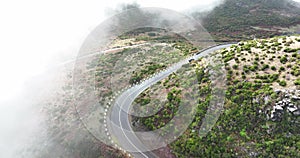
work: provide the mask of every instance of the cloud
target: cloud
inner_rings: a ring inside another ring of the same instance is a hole
[[[47,69],[51,69],[59,63],[76,57],[78,51],[82,43],[87,36],[95,27],[109,16],[115,13],[105,14],[105,10],[112,10],[116,9],[122,4],[135,2],[142,7],[158,7],[171,9],[185,12],[189,11],[189,8],[205,6],[215,6],[219,0],[203,1],[196,0],[184,1],[150,0],[140,0],[132,1],[116,0],[112,1],[100,0],[77,1],[69,0],[64,1],[56,0],[45,2],[41,2],[37,0],[31,0],[25,1],[18,0],[1,2],[0,9],[0,16],[2,23],[0,31],[0,42],[5,44],[0,45],[0,72],[1,72],[0,85],[0,157],[14,157],[15,152],[22,147],[26,147],[28,141],[34,132],[42,130],[45,127],[37,126],[43,118],[34,112],[38,111],[44,105],[39,105],[39,101],[47,97],[41,96],[39,91],[33,91],[36,80],[33,80],[34,76],[49,75]],[[40,89],[44,89],[43,83],[40,83]],[[27,98],[27,96],[37,96],[31,98]],[[45,82],[46,83],[51,84],[51,82]]]

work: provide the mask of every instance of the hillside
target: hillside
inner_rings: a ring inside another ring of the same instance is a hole
[[[232,47],[218,51],[212,56],[221,55],[227,71],[227,84],[226,97],[224,109],[218,120],[212,129],[206,136],[202,137],[198,134],[204,117],[209,107],[209,102],[212,100],[210,75],[206,58],[199,59],[190,63],[196,71],[198,80],[200,97],[197,107],[196,117],[187,130],[175,141],[169,145],[174,157],[299,157],[300,149],[300,137],[298,129],[300,128],[300,65],[299,60],[300,40],[300,36],[292,36],[288,37],[276,37],[268,39],[260,39],[240,42]],[[182,100],[184,95],[182,86],[183,82],[179,84],[180,72],[176,72],[161,82],[154,85],[141,94],[135,101],[136,106],[163,106],[163,108],[153,116],[142,118],[133,117],[133,126],[138,129],[154,130],[163,127],[177,111],[180,100]],[[158,102],[158,98],[164,98],[162,102]]]
[[[270,1],[256,0],[252,1],[228,0],[223,4],[216,8],[203,19],[204,25],[217,41],[238,41],[247,39],[260,38],[250,41],[243,41],[227,49],[215,53],[221,55],[227,70],[227,88],[224,109],[213,129],[205,137],[201,137],[199,133],[203,119],[207,112],[212,98],[209,77],[209,72],[204,59],[197,61],[191,61],[189,65],[192,70],[185,67],[179,72],[174,73],[147,89],[137,98],[132,106],[134,111],[142,114],[148,110],[162,108],[153,115],[146,117],[140,117],[130,116],[133,129],[137,131],[145,131],[154,130],[165,127],[167,123],[171,121],[182,104],[186,105],[186,97],[196,96],[198,89],[200,96],[187,101],[196,101],[195,105],[196,117],[183,134],[165,148],[160,148],[154,151],[160,157],[299,157],[300,149],[298,130],[300,126],[299,121],[300,76],[299,36],[259,39],[277,35],[286,34],[294,31],[290,26],[300,25],[299,9],[289,1],[274,0]],[[148,78],[178,62],[182,59],[197,52],[197,48],[195,48],[187,41],[175,34],[169,33],[162,29],[142,28],[125,33],[114,40],[103,55],[87,64],[87,70],[95,70],[94,74],[85,74],[90,81],[95,84],[96,94],[101,105],[109,105],[116,93]],[[98,118],[99,114],[104,114],[105,109],[98,111],[96,105],[84,111],[104,123],[103,118]],[[189,86],[192,81],[193,73],[198,81],[195,87]],[[106,136],[106,132],[100,135]]]
[[[253,39],[254,37],[261,38],[267,38],[279,35],[298,33],[300,32],[300,9],[299,4],[293,1],[289,0],[225,0],[223,4],[215,8],[205,16],[198,13],[193,14],[197,19],[201,20],[203,25],[211,34],[215,40],[226,41],[230,40],[237,41],[247,39]]]

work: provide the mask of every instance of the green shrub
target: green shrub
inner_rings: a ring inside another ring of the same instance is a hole
[[[147,36],[156,36],[156,33],[151,32],[147,34],[149,35]]]
[[[287,85],[286,81],[282,80],[283,81],[279,81],[279,85],[283,87],[285,87]]]
[[[233,67],[233,69],[236,69],[234,70],[238,69],[238,65],[236,64],[234,64]]]
[[[269,68],[269,65],[265,64],[264,63],[261,70],[263,71]]]
[[[296,85],[300,85],[300,78],[296,79],[297,80],[293,83]]]
[[[248,68],[250,69],[250,70],[254,72],[258,69],[258,65],[254,65]]]
[[[280,58],[280,62],[284,64],[288,61],[287,57],[285,56],[284,56]]]
[[[280,68],[280,71],[285,71],[285,69],[282,65]]]
[[[300,70],[296,69],[294,70],[293,71],[292,69],[291,74],[295,76],[299,76],[300,74]]]
[[[285,47],[284,52],[290,53],[295,52],[299,49],[286,48]],[[289,46],[289,45],[288,44],[288,46]]]

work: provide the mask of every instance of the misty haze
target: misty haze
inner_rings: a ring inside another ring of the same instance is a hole
[[[300,157],[300,22],[300,0],[211,0],[203,2],[198,0],[184,1],[148,1],[144,0],[128,1],[120,0],[109,2],[92,0],[88,2],[59,1],[41,2],[31,0],[27,2],[2,2],[0,16],[4,23],[1,29],[1,47],[0,69],[2,73],[0,85],[0,158],[17,158],[21,157],[44,158],[60,157],[69,158],[161,157],[166,158],[189,157]]]

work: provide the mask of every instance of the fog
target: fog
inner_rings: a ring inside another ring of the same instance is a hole
[[[41,148],[44,144],[53,144],[57,146],[56,142],[51,142],[47,135],[48,126],[47,121],[52,119],[44,109],[48,101],[60,96],[56,94],[65,83],[66,72],[72,71],[72,61],[76,56],[81,44],[89,33],[99,24],[105,19],[118,12],[121,5],[134,2],[118,0],[111,2],[95,0],[89,1],[46,1],[30,0],[28,1],[12,1],[0,2],[0,16],[2,23],[0,31],[1,50],[0,65],[1,78],[0,87],[0,157],[20,157],[19,153],[26,151],[24,156],[37,157],[42,154],[37,152],[49,151]],[[172,2],[160,0],[136,0],[140,7],[158,7],[172,9],[183,12],[190,8],[211,5],[215,5],[216,0],[201,2],[197,0],[193,0],[188,3],[181,1]],[[62,151],[59,156],[66,156]],[[37,149],[33,151],[32,147]]]
[[[133,1],[115,0],[110,2],[106,0],[100,0],[74,1],[68,0],[62,1],[56,0],[48,1],[30,0],[26,1],[16,0],[0,2],[0,17],[1,21],[0,34],[0,71],[1,75],[0,82],[0,157],[21,157],[17,154],[25,149],[29,155],[33,149],[28,150],[32,145],[35,147],[44,145],[34,143],[56,143],[49,140],[46,130],[48,130],[47,123],[51,118],[44,109],[48,102],[62,95],[57,95],[63,85],[71,81],[66,78],[71,72],[74,63],[72,61],[76,56],[81,45],[89,33],[100,23],[105,19],[116,13],[122,4],[135,2],[142,7],[158,7],[171,9],[185,13],[196,10],[206,11],[220,4],[223,0],[212,0],[202,1],[198,0],[180,1],[154,0],[139,0]],[[38,154],[33,154],[29,157],[37,157]],[[62,150],[59,156],[64,156]],[[35,152],[40,152],[37,148]]]

